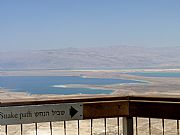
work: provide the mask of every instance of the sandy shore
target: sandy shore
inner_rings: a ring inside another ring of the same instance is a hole
[[[139,72],[180,72],[180,69],[178,68],[176,69],[127,69],[111,70],[31,70],[15,71],[0,71],[0,76],[49,76],[47,75],[51,76],[68,75],[74,76],[81,75],[81,76],[83,75],[85,76],[89,74],[94,74],[98,73],[96,74],[103,73],[122,73]]]

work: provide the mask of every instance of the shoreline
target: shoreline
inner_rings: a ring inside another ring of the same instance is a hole
[[[138,81],[136,82],[119,83],[109,84],[98,85],[94,84],[93,85],[89,84],[73,84],[53,85],[49,87],[58,88],[65,88],[69,89],[68,88],[76,89],[80,88],[78,89],[83,89],[96,90],[109,91],[109,93],[100,93],[98,94],[103,94],[112,95],[116,93],[117,91],[117,89],[114,89],[110,87],[108,88],[105,87],[108,86],[121,86],[125,85],[127,86],[136,85],[140,85],[142,83],[147,83],[147,81],[143,80],[132,79],[128,79],[129,81]],[[28,93],[26,90],[18,92],[19,91],[14,91],[11,89],[0,87],[0,90],[4,92],[5,93],[13,93],[18,94],[19,92],[19,94],[23,93],[23,95],[31,96],[36,95],[48,95],[46,96],[51,95],[71,95],[69,94],[45,94],[47,93],[42,94],[38,94]],[[93,77],[87,76],[85,78],[107,78],[105,77]],[[89,94],[85,94],[81,93],[83,94],[73,94],[76,95],[91,95]],[[117,79],[123,79],[128,80],[126,79],[128,78],[114,78]],[[85,77],[83,76],[77,76],[80,77],[84,78]],[[99,95],[95,93],[94,93],[93,95]]]
[[[86,75],[83,75],[83,73],[95,73],[93,74],[100,73],[104,73],[102,72],[111,73],[122,73],[122,74],[126,73],[143,72],[180,72],[180,68],[163,69],[155,69],[151,68],[153,69],[115,69],[101,70],[95,69],[89,70],[91,69],[77,70],[52,70],[45,70],[47,69],[41,70],[20,70],[4,71],[0,70],[0,76],[40,76],[38,75],[45,76],[54,76],[63,75],[63,74],[68,76],[73,75],[77,76],[78,73],[80,75],[78,76],[87,77]]]
[[[49,71],[45,70],[36,71],[38,70],[30,71],[0,71],[0,76],[78,76],[84,78],[104,78],[123,79],[137,81],[143,82],[141,83],[125,83],[102,85],[88,85],[80,84],[60,85],[64,88],[82,88],[95,89],[110,90],[113,92],[108,95],[119,94],[125,94],[123,93],[129,94],[140,93],[138,94],[147,93],[176,93],[180,94],[180,78],[160,77],[148,77],[135,75],[127,74],[125,73],[128,73],[124,71],[138,72],[138,71],[159,72],[180,72],[180,69],[135,69],[131,70],[62,70],[47,70]],[[4,98],[3,94],[7,95],[4,97],[8,98],[8,94],[10,98],[14,97],[15,98],[22,98],[37,97],[37,94],[28,94],[30,93],[22,92],[17,92],[9,91],[8,89],[0,88],[1,93],[0,97]],[[38,94],[39,95],[43,97],[54,96],[67,96],[69,95],[55,94]],[[76,95],[82,95],[80,94],[73,94]],[[90,95],[88,94],[81,94],[84,95]]]

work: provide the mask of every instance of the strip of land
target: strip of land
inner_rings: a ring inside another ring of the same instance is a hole
[[[112,94],[146,94],[152,93],[157,94],[168,94],[170,95],[175,94],[179,94],[180,90],[180,78],[164,77],[148,77],[133,75],[128,74],[126,73],[135,72],[179,72],[180,70],[180,69],[128,69],[126,70],[38,70],[18,71],[2,71],[0,72],[0,76],[78,76],[90,78],[112,78],[119,79],[136,80],[144,82],[142,83],[135,83],[104,85],[97,85],[73,84],[65,85],[65,87],[70,88],[91,88],[96,89],[111,90],[115,91]],[[38,96],[36,95],[30,95],[26,93],[21,92],[21,93],[16,92],[12,92],[1,88],[0,95],[3,98],[22,98],[26,97]],[[40,95],[43,96],[53,96],[51,95]],[[52,95],[55,96],[59,96],[57,95]]]

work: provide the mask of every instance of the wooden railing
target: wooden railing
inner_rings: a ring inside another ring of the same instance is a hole
[[[91,120],[91,129],[92,127],[93,119],[97,119],[102,118],[104,119],[105,133],[106,135],[106,118],[117,118],[117,127],[119,123],[119,117],[122,117],[123,129],[123,135],[129,135],[138,134],[137,130],[138,129],[134,130],[133,123],[136,124],[136,129],[137,127],[137,117],[149,118],[149,134],[151,135],[151,118],[157,118],[162,119],[162,123],[163,133],[164,135],[164,119],[172,119],[177,121],[177,134],[179,135],[179,130],[180,108],[180,97],[172,96],[174,97],[162,96],[125,96],[99,95],[97,96],[81,96],[59,97],[51,99],[52,98],[46,99],[34,99],[8,100],[1,100],[0,106],[1,112],[5,108],[12,109],[10,108],[22,107],[27,108],[31,106],[38,106],[43,107],[44,105],[53,106],[55,105],[78,104],[82,105],[82,117],[77,117],[78,127],[77,134],[80,134],[79,127],[79,121],[83,119],[84,120]],[[22,124],[21,125],[21,135],[23,130],[22,125],[25,124],[32,123],[27,120],[26,122],[22,121],[22,123],[18,122],[17,124]],[[5,125],[5,134],[8,134],[8,130],[7,125],[1,122],[2,116],[0,120],[0,125]],[[35,121],[35,125],[36,134],[38,134],[37,129],[37,123],[43,122],[45,121]],[[50,125],[50,129],[52,130],[52,122],[57,120],[53,120],[49,119]],[[64,127],[66,130],[66,125],[65,120],[72,120],[67,118],[63,120],[64,122]],[[119,126],[118,130],[117,134],[120,135]],[[90,134],[93,134],[92,128]],[[11,110],[12,113],[15,110]],[[63,134],[66,134],[65,130]],[[13,124],[16,124],[14,121]],[[78,111],[80,110],[77,110],[74,112]],[[53,132],[50,133],[53,134]],[[10,125],[12,124],[7,124]]]

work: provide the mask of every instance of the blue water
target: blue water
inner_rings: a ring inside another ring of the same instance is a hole
[[[112,90],[93,89],[87,88],[67,88],[53,87],[53,85],[57,85],[76,84],[80,84],[99,85],[117,84],[122,83],[139,83],[139,81],[128,80],[120,79],[99,78],[84,78],[76,76],[0,76],[0,87],[7,88],[5,89],[10,89],[11,91],[22,92],[26,92],[32,94],[109,94],[113,92]]]
[[[169,77],[180,78],[180,72],[136,72],[132,73],[129,73],[129,74],[141,76],[150,77]]]

